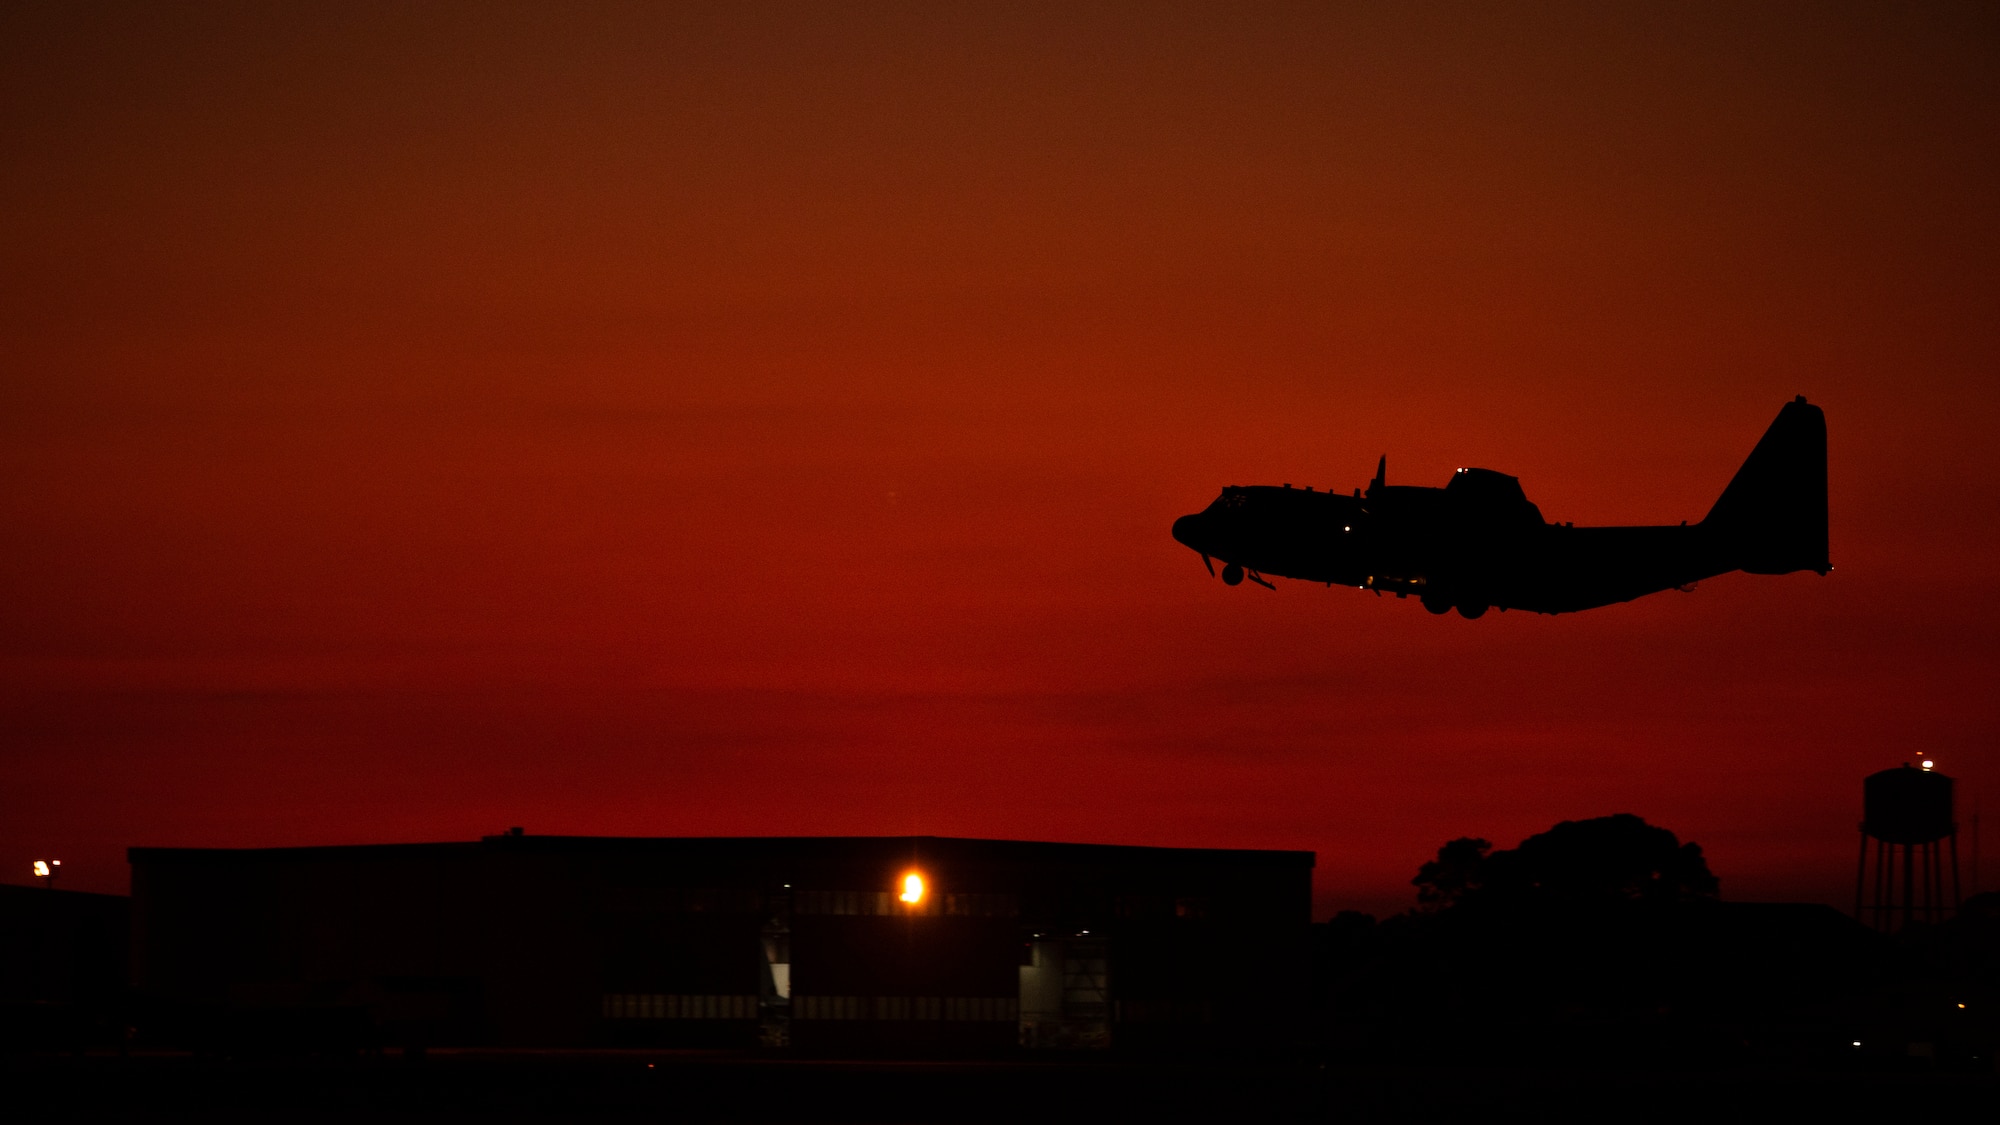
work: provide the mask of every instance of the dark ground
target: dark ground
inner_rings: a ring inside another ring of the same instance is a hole
[[[1757,1117],[1896,1120],[1915,1113],[1989,1112],[2000,1092],[1996,1075],[1890,1070],[1839,1072],[1812,1069],[1726,1068],[1693,1071],[1337,1064],[1232,1064],[1205,1062],[821,1062],[681,1052],[436,1052],[420,1060],[386,1057],[232,1061],[163,1054],[14,1057],[4,1063],[0,1117],[17,1122],[460,1121],[489,1123],[575,1121],[740,1122],[1116,1122],[1142,1119],[1292,1121],[1454,1121],[1521,1120],[1679,1121]]]

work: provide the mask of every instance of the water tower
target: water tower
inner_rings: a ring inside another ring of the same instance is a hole
[[[1871,774],[1864,781],[1864,819],[1860,824],[1861,846],[1857,875],[1855,916],[1880,930],[1894,930],[1913,922],[1940,922],[1956,912],[1959,902],[1959,881],[1953,779],[1935,770],[1933,761],[1924,760],[1920,766],[1908,765]],[[1944,851],[1949,851],[1949,898],[1945,892]]]

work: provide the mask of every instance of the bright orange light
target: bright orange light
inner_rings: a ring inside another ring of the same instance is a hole
[[[49,876],[51,872],[50,864],[46,861],[38,860],[33,862],[33,872],[35,876],[45,878]]]
[[[902,892],[899,897],[902,902],[913,905],[920,903],[924,898],[926,891],[925,882],[920,874],[912,872],[905,875],[902,880]]]

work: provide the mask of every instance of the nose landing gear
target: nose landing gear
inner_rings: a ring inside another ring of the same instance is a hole
[[[1229,586],[1239,586],[1245,579],[1271,590],[1276,590],[1275,585],[1253,570],[1248,569],[1238,564],[1231,563],[1225,565],[1221,573],[1222,580]]]

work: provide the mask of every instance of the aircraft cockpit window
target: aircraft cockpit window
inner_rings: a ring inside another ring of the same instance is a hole
[[[1225,508],[1240,508],[1247,502],[1247,493],[1241,489],[1225,489],[1219,501],[1220,505]]]

